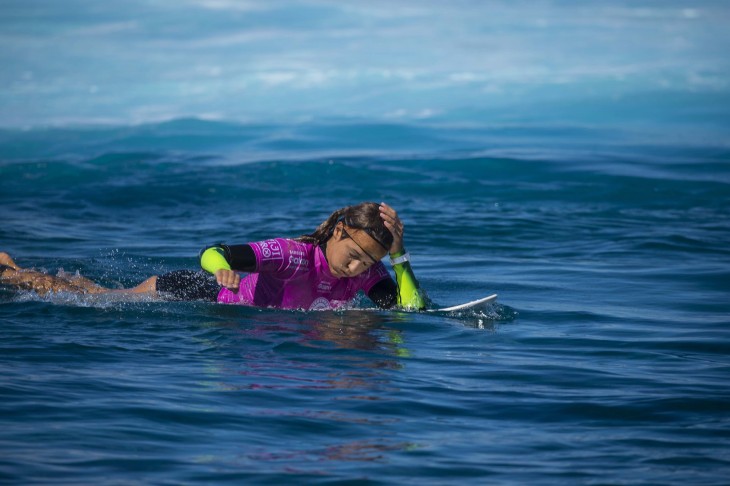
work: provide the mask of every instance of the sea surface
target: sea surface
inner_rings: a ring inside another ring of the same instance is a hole
[[[235,243],[310,232],[336,208],[361,201],[388,201],[402,216],[415,273],[435,305],[451,305],[498,292],[498,303],[484,311],[440,315],[377,310],[364,296],[349,310],[330,312],[281,311],[204,303],[133,301],[0,290],[0,481],[10,484],[282,484],[292,483],[437,484],[724,484],[730,472],[730,213],[730,151],[720,143],[708,146],[634,135],[615,128],[364,123],[348,120],[286,125],[251,125],[187,119],[139,126],[5,131],[0,138],[0,247],[26,266],[53,273],[79,273],[110,287],[131,286],[160,271],[198,267],[198,249],[217,240]]]
[[[23,266],[57,275],[80,274],[112,288],[133,286],[152,275],[176,269],[197,269],[200,248],[221,241],[237,243],[309,233],[335,209],[364,201],[387,202],[400,212],[415,274],[436,308],[498,293],[497,303],[483,310],[448,314],[382,311],[362,296],[347,311],[313,312],[63,294],[44,296],[0,286],[0,484],[125,485],[249,484],[726,485],[730,476],[730,55],[730,8],[725,0],[543,0],[367,0],[107,0],[2,0],[0,9],[0,246]]]

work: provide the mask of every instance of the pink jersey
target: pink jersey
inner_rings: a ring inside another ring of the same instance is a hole
[[[351,301],[360,289],[367,294],[375,284],[391,277],[382,262],[378,262],[366,271],[352,278],[336,278],[330,273],[327,261],[320,247],[311,243],[305,243],[287,239],[279,238],[260,242],[250,243],[256,257],[256,271],[243,277],[237,294],[223,287],[217,298],[218,302],[236,304],[289,309],[305,309],[314,310],[339,308]]]

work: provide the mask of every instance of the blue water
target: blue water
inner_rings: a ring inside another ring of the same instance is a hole
[[[498,292],[498,303],[483,311],[443,315],[379,311],[363,297],[347,312],[308,312],[58,294],[44,297],[0,287],[0,483],[17,484],[585,484],[726,484],[730,473],[730,80],[728,6],[720,1],[606,2],[366,2],[192,0],[105,2],[3,1],[0,18],[0,247],[23,265],[52,273],[79,273],[110,287],[131,286],[160,271],[196,267],[199,248],[218,241],[241,242],[307,233],[340,206],[368,200],[389,202],[406,223],[405,241],[421,284],[435,304],[452,305]]]
[[[25,265],[51,271],[79,272],[109,286],[133,285],[152,273],[196,266],[199,247],[220,240],[240,242],[310,231],[336,207],[361,200],[386,200],[401,212],[416,273],[433,301],[445,306],[498,292],[500,304],[484,312],[445,316],[377,311],[363,298],[355,311],[292,312],[192,303],[128,302],[61,295],[46,298],[4,290],[0,296],[0,437],[2,478],[11,483],[171,483],[330,482],[359,480],[397,484],[414,477],[425,484],[475,480],[498,483],[722,484],[729,473],[730,269],[730,170],[727,148],[670,144],[635,147],[615,131],[520,127],[500,129],[342,122],[296,126],[253,126],[184,120],[137,127],[6,132],[1,141],[2,247]],[[613,145],[588,153],[577,141],[614,140]]]

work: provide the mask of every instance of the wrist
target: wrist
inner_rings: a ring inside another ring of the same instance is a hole
[[[392,258],[396,258],[401,256],[407,253],[404,247],[401,247],[400,250],[398,250],[394,252],[389,253],[389,256]]]
[[[410,260],[410,256],[408,252],[407,251],[403,251],[400,255],[396,256],[395,256],[391,254],[390,261],[391,265],[393,266],[400,265]]]

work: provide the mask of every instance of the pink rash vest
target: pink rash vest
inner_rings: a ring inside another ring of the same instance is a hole
[[[259,242],[249,243],[253,250],[256,258],[256,270],[242,278],[237,294],[226,288],[222,288],[217,298],[217,302],[224,303],[290,309],[324,310],[342,307],[352,300],[360,289],[367,294],[374,285],[390,276],[382,262],[378,262],[363,273],[351,278],[336,278],[330,273],[328,264],[321,248],[315,244],[300,242],[288,239],[278,238]]]

